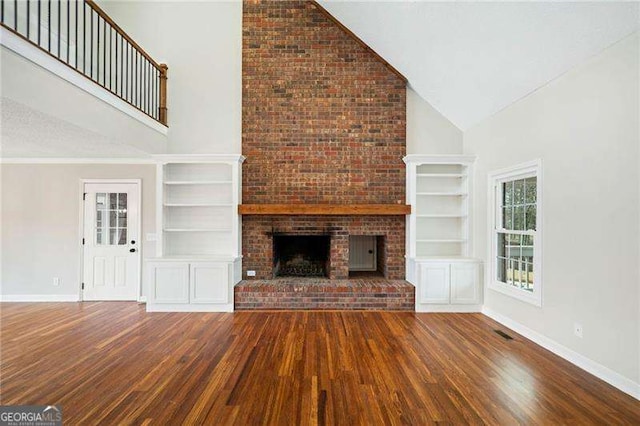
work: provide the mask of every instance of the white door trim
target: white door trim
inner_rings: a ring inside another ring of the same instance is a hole
[[[80,179],[78,196],[80,201],[79,206],[79,218],[78,241],[79,247],[80,267],[78,273],[78,300],[83,302],[83,296],[82,285],[84,273],[84,248],[82,242],[84,235],[84,202],[83,197],[85,184],[135,184],[137,189],[138,201],[137,205],[138,209],[138,216],[137,223],[139,235],[143,236],[142,227],[142,180],[138,178],[130,179]],[[139,248],[136,253],[138,267],[137,282],[137,298],[138,302],[142,302],[143,297],[142,292],[142,281],[141,277],[142,271],[142,258],[141,254],[143,242],[143,238],[139,238],[140,243]]]

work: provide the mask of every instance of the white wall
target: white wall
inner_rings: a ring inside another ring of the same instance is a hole
[[[407,121],[406,135],[407,139],[407,154],[461,154],[463,146],[463,133],[445,117],[441,114],[412,89],[407,87],[407,103],[406,107]]]
[[[173,153],[241,153],[242,92],[241,80],[242,52],[242,1],[195,2],[179,1],[147,2],[112,1],[99,1],[100,6],[135,40],[155,59],[168,65],[168,91],[169,151]]]
[[[477,156],[474,237],[475,253],[488,261],[487,172],[538,158],[543,160],[543,307],[538,308],[489,289],[485,290],[485,306],[610,369],[635,382],[640,382],[640,276],[638,268],[640,232],[639,127],[639,42],[637,33],[609,48],[592,59],[464,133],[464,152]],[[581,340],[573,334],[574,321],[582,324],[584,336]]]
[[[0,295],[78,295],[80,286],[80,237],[79,230],[81,194],[80,179],[135,178],[142,179],[142,235],[155,232],[155,165],[51,164],[0,164],[1,191],[2,195],[0,215],[1,227],[1,272]],[[142,258],[155,256],[155,242],[145,242],[142,238]],[[60,286],[53,286],[53,277],[61,278]]]

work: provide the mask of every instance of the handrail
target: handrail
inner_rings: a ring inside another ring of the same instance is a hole
[[[146,52],[92,0],[0,0],[0,25],[42,50],[94,82],[129,104],[162,124],[167,125],[167,65],[158,63]]]
[[[107,22],[123,37],[137,50],[153,65],[160,71],[161,66],[146,53],[131,37],[126,34],[122,28],[118,25],[92,0],[85,0],[86,3],[95,10],[98,15],[99,15]]]

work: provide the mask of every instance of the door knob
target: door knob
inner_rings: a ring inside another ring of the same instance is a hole
[[[373,250],[368,250],[369,255],[370,254],[373,254]]]
[[[132,248],[129,250],[131,253],[136,252],[136,249],[134,248]]]
[[[131,240],[131,243],[129,243],[133,245],[137,242],[135,240]]]

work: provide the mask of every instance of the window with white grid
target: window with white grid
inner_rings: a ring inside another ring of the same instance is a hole
[[[514,167],[510,169],[490,174],[492,204],[493,208],[491,268],[493,275],[489,283],[490,288],[537,305],[541,305],[541,291],[540,268],[541,262],[540,231],[541,187],[540,162],[533,162]]]

